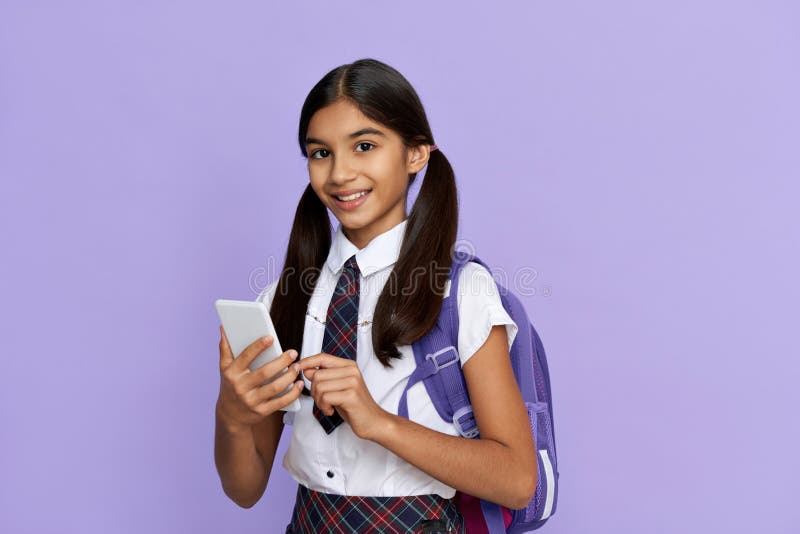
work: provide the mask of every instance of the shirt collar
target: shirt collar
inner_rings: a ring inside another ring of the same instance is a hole
[[[358,249],[344,234],[341,223],[339,223],[333,239],[330,251],[325,263],[330,270],[335,274],[342,268],[346,260],[355,254],[359,269],[363,276],[367,276],[395,263],[398,259],[407,221],[407,218],[383,233],[376,236],[362,249]]]

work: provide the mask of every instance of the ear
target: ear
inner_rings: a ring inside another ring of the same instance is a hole
[[[428,162],[430,155],[430,145],[423,143],[407,149],[407,173],[410,174],[418,173]]]

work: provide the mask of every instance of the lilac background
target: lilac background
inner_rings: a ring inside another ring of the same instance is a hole
[[[462,214],[460,234],[482,258],[506,272],[534,268],[536,293],[524,299],[549,351],[562,487],[557,514],[543,531],[557,533],[789,533],[798,523],[797,394],[798,242],[799,8],[791,1],[533,2],[274,3],[260,2],[52,2],[4,0],[0,6],[0,155],[2,239],[3,353],[0,389],[0,531],[9,533],[284,532],[297,487],[280,464],[290,433],[284,433],[269,488],[254,509],[240,509],[222,493],[213,460],[213,409],[219,385],[215,298],[250,298],[278,273],[296,203],[308,177],[295,140],[300,107],[311,86],[332,67],[369,55],[388,62],[407,76],[424,101],[436,140],[456,169]]]

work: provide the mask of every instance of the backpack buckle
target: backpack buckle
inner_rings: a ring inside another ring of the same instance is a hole
[[[442,369],[449,366],[454,364],[459,361],[459,356],[457,351],[454,346],[450,345],[431,354],[426,354],[426,360],[432,360],[435,367],[437,373]],[[440,363],[439,356],[449,352],[452,353],[453,357],[451,360]]]
[[[479,430],[476,423],[470,431],[465,431],[461,420],[466,415],[470,416],[463,422],[467,424],[470,420],[474,421],[473,411],[471,405],[468,405],[456,410],[453,416],[453,423],[457,429],[460,435],[466,438],[473,438],[479,435]]]

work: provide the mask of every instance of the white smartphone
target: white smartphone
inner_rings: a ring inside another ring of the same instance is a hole
[[[248,368],[253,371],[280,356],[283,352],[270,316],[264,303],[260,301],[249,301],[225,299],[218,299],[215,303],[218,314],[234,357],[238,357],[245,348],[258,338],[268,335],[272,336],[274,340],[272,344],[259,354],[250,364]],[[280,409],[289,412],[299,411],[300,407],[299,399]],[[268,384],[288,371],[287,367],[273,376],[261,384]],[[292,387],[297,387],[292,382],[285,391],[276,396],[281,396],[289,392]]]

